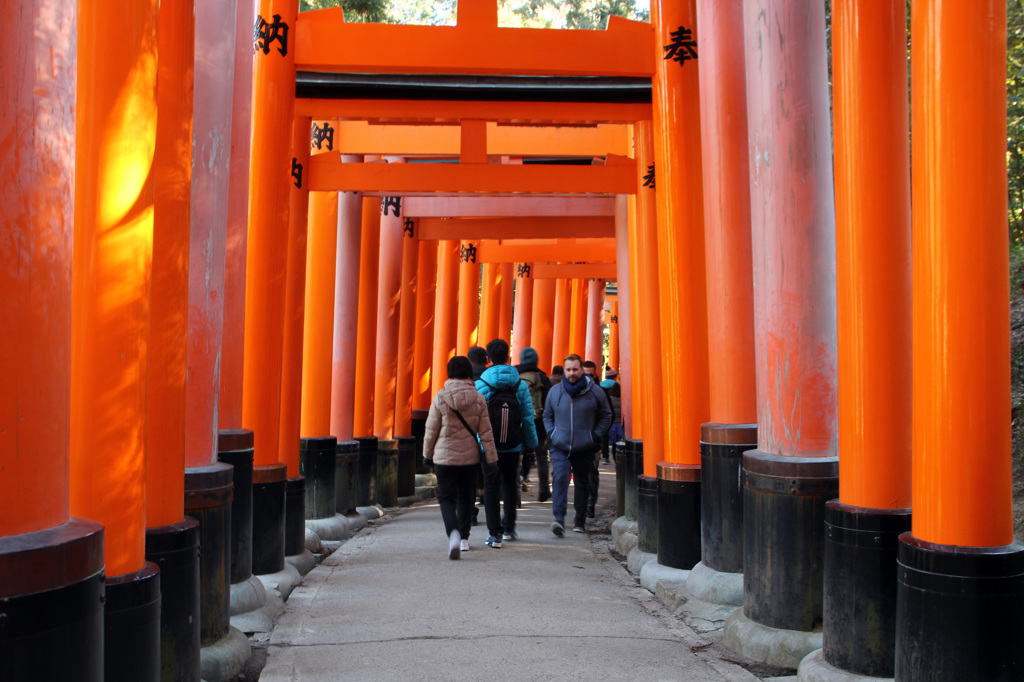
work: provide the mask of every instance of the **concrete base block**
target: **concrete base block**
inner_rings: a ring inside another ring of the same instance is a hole
[[[408,507],[423,500],[417,495],[413,495],[411,496],[398,497],[397,503],[399,507]]]
[[[437,483],[436,476],[432,473],[428,474],[418,474],[415,478],[415,487],[436,487]]]
[[[653,553],[644,552],[637,547],[629,551],[627,555],[627,567],[630,573],[639,576],[645,564],[657,560],[657,555]]]
[[[230,625],[248,635],[255,633],[270,633],[273,629],[274,620],[284,611],[284,602],[277,593],[266,591],[261,581],[255,576],[251,578],[259,585],[259,590],[263,596],[263,603],[254,609],[231,616]]]
[[[883,678],[860,675],[834,667],[825,660],[823,650],[819,649],[808,654],[799,664],[797,679],[801,682],[893,682],[893,678]]]
[[[685,584],[690,571],[672,568],[659,564],[656,558],[652,561],[648,561],[642,566],[639,576],[641,586],[653,593],[657,594],[659,583],[665,583],[670,591],[679,592]]]
[[[723,605],[742,606],[743,602],[743,573],[726,573],[717,571],[700,562],[692,570],[687,581],[687,589],[696,597],[706,602]]]
[[[415,496],[422,500],[432,499],[436,497],[436,486],[416,486],[415,491]]]
[[[353,534],[358,531],[366,527],[368,522],[366,517],[356,512],[346,515],[346,519],[348,520],[350,530]]]
[[[305,523],[307,530],[313,532],[322,540],[329,540],[334,541],[350,539],[352,533],[348,519],[345,515],[335,514],[334,516],[322,519],[307,519]],[[322,553],[309,547],[307,543],[307,548],[316,553]]]
[[[292,564],[288,562],[286,557],[284,568],[279,572],[257,576],[268,592],[268,597],[270,592],[274,593],[283,600],[286,600],[296,586],[300,583],[302,578],[298,571]]]
[[[383,508],[379,505],[371,505],[373,506],[357,507],[356,509],[357,513],[361,514],[368,520],[374,520],[382,517],[385,513]]]
[[[636,521],[630,521],[624,516],[620,516],[613,521],[610,528],[613,546],[615,545],[619,537],[624,534],[628,534],[637,535],[638,529],[638,525]]]
[[[249,641],[241,631],[233,627],[229,627],[228,635],[211,645],[200,649],[200,677],[207,682],[222,682],[232,679],[238,675],[249,658],[251,653]]]
[[[304,545],[306,550],[315,554],[322,554],[323,552],[322,541],[319,535],[307,526],[305,529]]]
[[[723,644],[730,649],[754,661],[786,669],[797,669],[804,658],[813,651],[822,647],[822,631],[809,632],[771,628],[748,619],[740,607],[726,620],[723,636]]]
[[[298,572],[300,576],[304,576],[316,566],[316,558],[309,549],[305,549],[302,553],[295,555],[285,557],[285,562],[293,566]]]
[[[717,604],[704,601],[694,596],[689,589],[689,582],[693,577],[692,571],[690,577],[682,589],[674,592],[670,590],[671,584],[662,582],[658,584],[659,591],[655,593],[658,599],[672,607],[675,615],[694,631],[708,639],[721,640],[725,624],[729,617],[741,607]]]
[[[614,545],[615,552],[623,556],[628,557],[630,553],[636,549],[639,541],[637,535],[634,533],[622,533],[616,538]]]

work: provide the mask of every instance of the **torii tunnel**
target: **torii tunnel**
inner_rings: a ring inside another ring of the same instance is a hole
[[[690,572],[686,587],[697,598],[742,606],[726,622],[724,644],[745,656],[795,669],[806,656],[819,670],[905,680],[1024,679],[1024,550],[1012,527],[1005,77],[1006,9],[1003,0],[913,0],[909,74],[905,3],[870,0],[816,0],[652,0],[650,24],[613,17],[601,31],[499,28],[496,0],[462,0],[454,27],[345,23],[341,8],[298,13],[299,0],[25,0],[0,3],[4,40],[0,88],[0,680],[222,680],[234,677],[250,652],[240,619],[267,617],[264,578],[296,581],[310,566],[305,531],[340,541],[373,510],[416,499],[417,439],[449,358],[496,338],[536,350],[545,372],[572,352],[619,371],[626,438],[616,447],[625,515],[614,523],[661,565]]]

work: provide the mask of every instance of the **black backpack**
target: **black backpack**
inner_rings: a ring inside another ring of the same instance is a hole
[[[488,414],[492,427],[496,449],[500,451],[514,450],[520,448],[524,441],[522,429],[522,416],[517,394],[520,379],[514,387],[507,387],[497,388],[481,379],[484,384],[489,387],[491,391],[490,396],[487,400]]]

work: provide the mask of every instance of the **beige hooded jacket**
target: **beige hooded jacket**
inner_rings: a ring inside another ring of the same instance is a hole
[[[440,465],[464,466],[478,464],[480,460],[479,448],[476,441],[455,414],[453,408],[458,410],[471,428],[478,433],[483,444],[487,462],[494,463],[497,459],[491,424],[488,416],[486,403],[471,379],[448,379],[431,403],[425,427],[423,450],[424,458]]]

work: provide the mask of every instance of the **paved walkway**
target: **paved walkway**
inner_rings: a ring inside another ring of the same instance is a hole
[[[603,530],[557,538],[550,531],[550,502],[538,504],[533,490],[525,494],[519,521],[519,539],[498,550],[485,547],[486,526],[472,528],[471,549],[458,562],[447,559],[447,540],[436,501],[431,500],[372,523],[316,567],[293,592],[273,631],[261,680],[442,680],[465,679],[510,680],[757,680],[665,610],[608,551],[609,492],[614,493],[613,467],[602,467],[602,518],[590,526]]]

